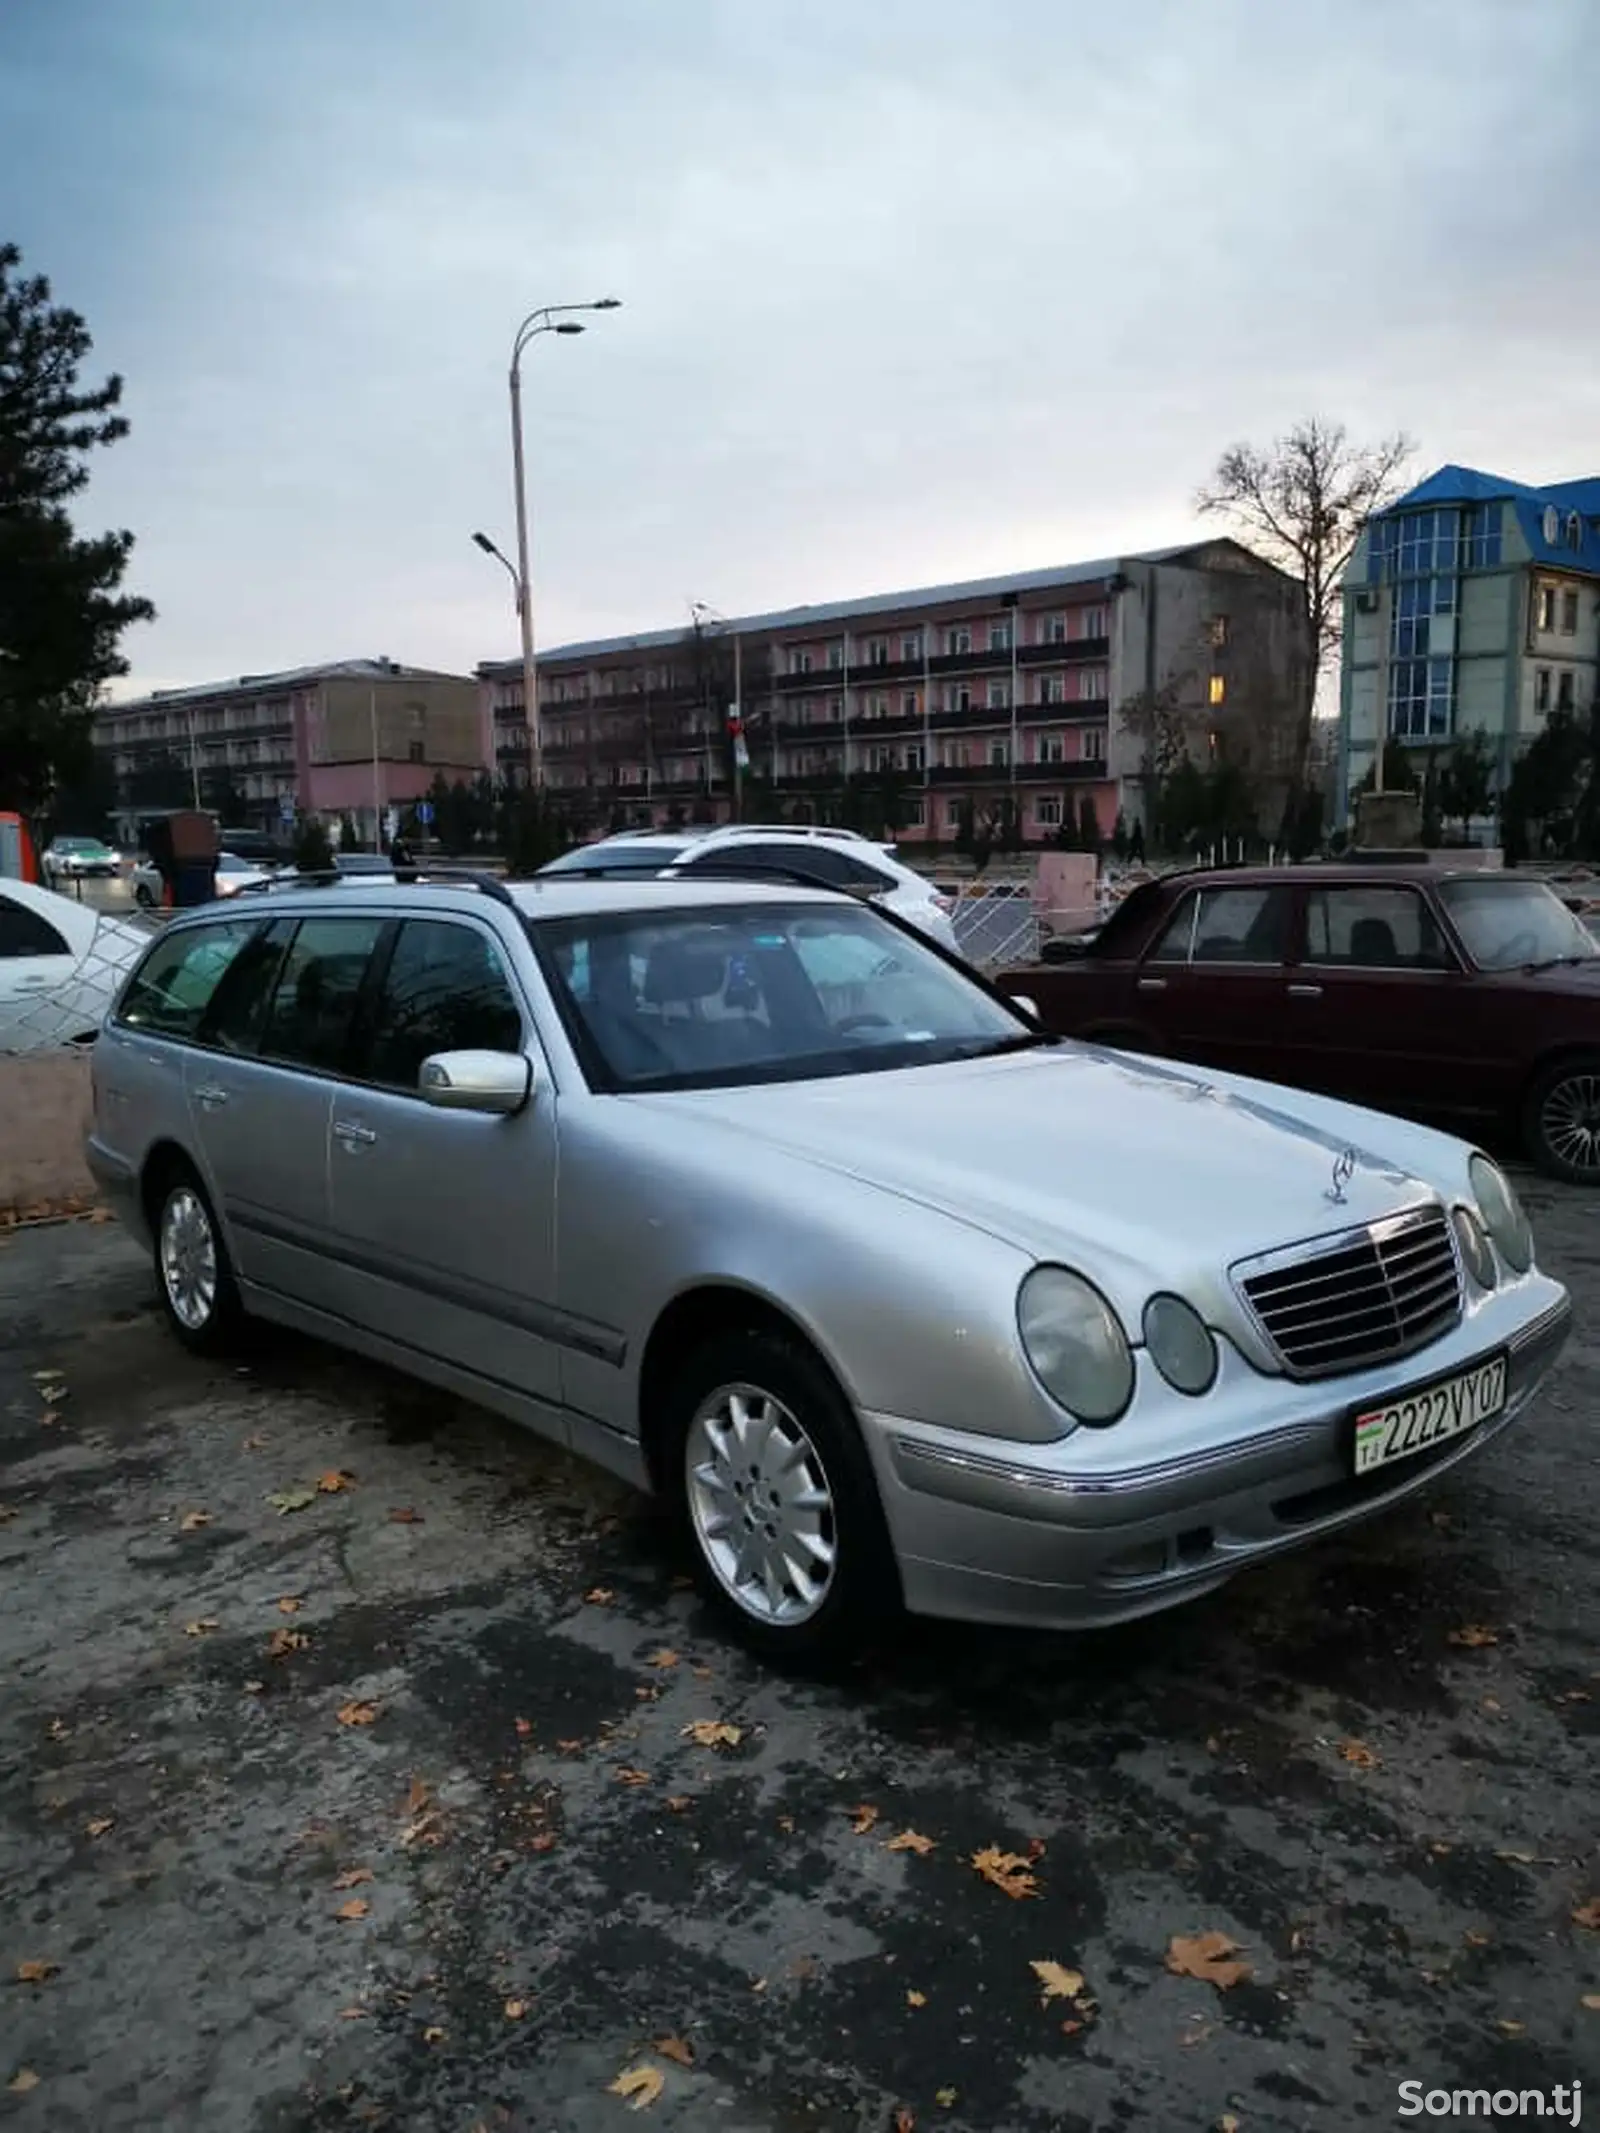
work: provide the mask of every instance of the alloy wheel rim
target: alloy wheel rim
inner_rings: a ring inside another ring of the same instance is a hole
[[[204,1204],[191,1188],[184,1186],[171,1193],[163,1210],[160,1240],[160,1262],[165,1291],[175,1317],[188,1332],[200,1332],[212,1316],[217,1292],[217,1253],[211,1222]]]
[[[1544,1101],[1541,1124],[1547,1146],[1556,1157],[1571,1168],[1584,1173],[1600,1174],[1600,1073],[1575,1074],[1556,1083]]]
[[[685,1452],[689,1509],[697,1541],[719,1584],[742,1611],[764,1624],[788,1628],[804,1623],[819,1612],[832,1586],[837,1560],[837,1532],[834,1501],[820,1453],[792,1412],[771,1393],[745,1382],[719,1387],[702,1402],[690,1423]]]

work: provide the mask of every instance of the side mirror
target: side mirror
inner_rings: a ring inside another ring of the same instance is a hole
[[[419,1073],[419,1094],[434,1107],[499,1115],[515,1114],[529,1102],[534,1082],[531,1061],[522,1054],[474,1049],[438,1053],[425,1058]]]
[[[1031,996],[1020,994],[1010,994],[1010,999],[1013,1006],[1037,1022],[1041,1019],[1037,1003]]]

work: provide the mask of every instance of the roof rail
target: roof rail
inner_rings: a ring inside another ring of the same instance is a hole
[[[471,887],[511,909],[519,908],[502,880],[485,870],[463,867],[401,866],[394,869],[393,882],[400,886],[426,886],[437,884],[449,887]],[[335,868],[273,875],[261,881],[244,884],[233,894],[237,897],[287,891],[297,888],[317,888],[366,880],[382,886],[390,885],[385,876],[344,873]]]

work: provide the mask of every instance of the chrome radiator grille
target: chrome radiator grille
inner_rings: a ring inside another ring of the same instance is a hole
[[[1270,1263],[1246,1262],[1236,1271],[1236,1284],[1268,1340],[1290,1373],[1305,1378],[1332,1376],[1408,1354],[1450,1330],[1461,1316],[1461,1286],[1456,1250],[1446,1213],[1433,1207],[1370,1225],[1297,1256],[1272,1255]]]

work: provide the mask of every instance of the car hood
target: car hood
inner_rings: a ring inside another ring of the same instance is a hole
[[[967,1063],[815,1081],[646,1098],[723,1132],[854,1178],[994,1234],[1039,1258],[1072,1258],[1097,1274],[1119,1264],[1138,1293],[1148,1295],[1152,1271],[1178,1282],[1239,1257],[1382,1217],[1432,1197],[1436,1186],[1415,1170],[1416,1145],[1437,1138],[1376,1114],[1296,1098],[1292,1092],[1089,1046],[1065,1045],[1051,1050]],[[1335,1168],[1349,1152],[1354,1167],[1336,1183]]]

